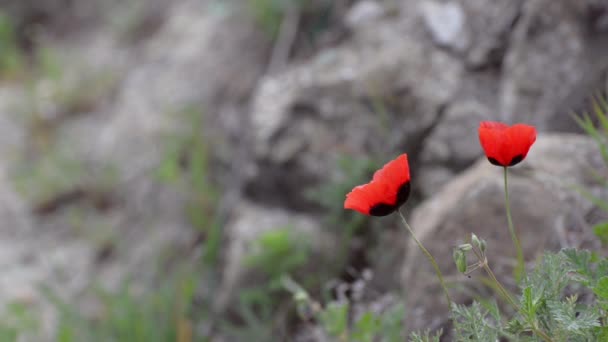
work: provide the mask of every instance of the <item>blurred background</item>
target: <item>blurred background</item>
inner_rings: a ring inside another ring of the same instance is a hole
[[[447,310],[426,259],[419,255],[395,217],[373,219],[343,210],[345,194],[398,154],[408,153],[412,170],[413,194],[404,209],[419,237],[436,256],[459,303],[494,294],[477,279],[456,274],[451,257],[452,247],[465,241],[472,231],[487,241],[496,273],[509,284],[513,254],[503,212],[502,174],[483,159],[476,135],[479,120],[533,123],[541,132],[526,161],[512,170],[513,211],[528,261],[534,261],[539,251],[569,246],[601,248],[590,227],[607,216],[573,187],[603,197],[607,189],[589,172],[604,167],[595,142],[581,133],[571,114],[593,111],[608,85],[608,4],[598,0],[83,0],[0,0],[0,341],[373,341],[404,341],[404,331],[449,329]]]

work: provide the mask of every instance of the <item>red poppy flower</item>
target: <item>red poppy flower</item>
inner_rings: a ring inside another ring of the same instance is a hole
[[[522,124],[516,124],[511,126],[498,122],[490,122],[486,121],[480,123],[479,130],[479,139],[483,149],[489,161],[494,165],[506,167],[515,165],[522,161],[526,156],[530,148],[536,139],[536,130],[533,126]]]
[[[355,187],[346,197],[344,208],[354,210],[366,215],[379,216],[385,216],[392,213],[407,201],[410,191],[410,175],[407,154],[403,154],[386,164],[381,170],[376,171],[371,182],[366,184]]]

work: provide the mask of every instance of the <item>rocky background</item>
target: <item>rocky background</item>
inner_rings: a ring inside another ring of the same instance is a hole
[[[411,244],[395,217],[371,220],[342,210],[344,195],[385,162],[406,151],[410,156],[414,196],[404,209],[418,235],[438,259],[460,303],[469,303],[473,292],[491,296],[478,280],[456,274],[451,249],[474,232],[487,240],[496,272],[508,283],[513,255],[503,212],[502,173],[483,159],[476,132],[480,120],[531,123],[541,132],[526,161],[512,170],[513,213],[531,266],[540,251],[570,246],[600,246],[589,228],[607,215],[581,196],[578,187],[604,197],[606,190],[594,175],[604,166],[595,142],[581,133],[571,114],[593,110],[592,96],[605,94],[608,80],[608,4],[592,0],[315,0],[311,1],[235,0],[132,0],[128,1],[0,0],[0,277],[0,306],[5,313],[0,329],[19,330],[25,340],[58,340],[58,330],[91,330],[84,322],[105,322],[117,317],[117,302],[142,309],[129,319],[146,320],[147,302],[161,302],[160,313],[181,311],[169,320],[183,340],[320,341],[328,339],[315,321],[301,318],[279,280],[287,273],[321,302],[346,299],[353,303],[353,317],[366,310],[382,311],[406,302],[403,317],[407,329],[449,329],[445,306],[429,265]],[[193,283],[189,296],[178,289]]]

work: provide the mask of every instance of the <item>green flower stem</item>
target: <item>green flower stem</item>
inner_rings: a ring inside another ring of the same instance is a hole
[[[520,283],[523,275],[524,269],[524,260],[523,251],[521,245],[514,228],[510,207],[509,195],[508,188],[508,176],[507,167],[504,167],[504,179],[505,201],[506,217],[507,215],[508,225],[511,237],[516,249],[517,263],[514,272],[515,279],[517,283]]]
[[[447,288],[445,284],[444,279],[437,263],[435,259],[431,254],[422,244],[416,237],[413,230],[407,222],[405,218],[398,208],[397,212],[401,218],[402,221],[405,227],[409,232],[413,239],[421,250],[426,256],[431,263],[442,287],[448,304],[451,311],[452,305],[452,301]]]
[[[487,260],[482,261],[482,266],[488,275],[495,284],[499,289],[510,304],[517,310],[519,310],[519,307],[513,299],[508,292],[497,279],[495,275],[488,265]]]

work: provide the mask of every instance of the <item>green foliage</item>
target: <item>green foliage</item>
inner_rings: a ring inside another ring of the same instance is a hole
[[[66,56],[62,56],[60,51],[46,47],[40,47],[35,53],[33,62],[27,77],[24,81],[26,90],[25,99],[15,110],[21,117],[26,119],[32,135],[51,134],[62,120],[78,115],[94,111],[99,104],[113,94],[121,80],[120,75],[116,70],[104,68],[93,68],[84,61],[68,60]]]
[[[272,280],[277,280],[282,276],[286,274],[290,274],[308,262],[309,258],[310,246],[306,239],[294,233],[292,227],[286,227],[268,231],[259,236],[255,242],[253,248],[253,252],[246,259],[246,264],[250,267],[260,269]]]
[[[381,329],[378,335],[382,336],[381,340],[384,342],[399,342],[404,340],[404,318],[406,314],[405,305],[402,303],[398,303],[393,305],[382,313],[380,317]],[[440,331],[435,334],[439,336],[443,333]]]
[[[604,222],[594,226],[593,229],[594,234],[599,238],[603,246],[608,244],[608,222]]]
[[[231,308],[238,316],[239,322],[224,321],[221,323],[224,334],[237,340],[258,341],[262,342],[280,339],[276,334],[286,324],[281,320],[285,319],[284,314],[279,309],[284,302],[284,298],[281,286],[284,279],[290,279],[288,275],[306,276],[301,274],[302,269],[310,260],[311,251],[309,242],[290,227],[283,227],[269,230],[257,237],[253,244],[249,255],[245,256],[244,263],[250,269],[259,271],[265,277],[240,292],[238,300]]]
[[[547,302],[547,306],[548,310],[551,314],[551,319],[556,323],[554,331],[555,336],[566,336],[571,335],[572,337],[581,336],[583,337],[587,335],[596,328],[600,326],[599,317],[599,312],[597,308],[590,308],[587,310],[580,310],[576,296],[566,297],[565,301],[551,301]]]
[[[297,24],[297,36],[304,37],[312,47],[319,37],[336,23],[338,15],[342,15],[333,1],[328,0],[324,1],[292,0],[245,0],[247,8],[251,16],[270,38],[275,39],[278,37],[282,25],[285,19],[292,20],[297,20],[297,22],[290,22],[290,24]],[[295,19],[288,14],[296,12],[300,20]]]
[[[584,131],[588,135],[595,141],[600,150],[601,155],[605,165],[608,166],[608,103],[605,97],[597,96],[592,100],[592,114],[586,112],[579,116],[575,115],[573,117],[576,122]],[[594,195],[585,188],[576,187],[580,194],[602,210],[608,212],[608,201]],[[599,238],[603,245],[608,244],[608,222],[602,222],[593,227],[594,234]],[[598,183],[608,187],[608,181],[601,173],[594,170],[589,170],[592,174]],[[596,121],[598,124],[596,127]]]
[[[98,304],[94,313],[89,310],[84,312],[77,301],[63,299],[56,290],[43,286],[41,292],[49,303],[53,305],[58,315],[58,320],[54,335],[51,340],[61,342],[97,341],[138,342],[160,342],[173,341],[184,342],[201,341],[202,336],[197,336],[194,327],[194,321],[204,319],[207,313],[199,309],[195,315],[192,307],[197,283],[197,275],[191,270],[185,269],[166,275],[162,284],[152,289],[137,288],[128,280],[116,291],[94,288],[95,300]],[[14,303],[6,308],[0,324],[0,341],[40,341],[49,339],[42,331],[40,318],[35,307]]]
[[[25,63],[24,60],[24,56],[18,45],[14,24],[11,19],[7,14],[0,12],[0,77],[15,77],[23,71]]]
[[[524,289],[530,288],[532,292],[532,297],[535,298],[542,293],[542,296],[553,298],[558,298],[566,287],[572,275],[568,273],[572,265],[568,263],[567,254],[574,250],[565,250],[557,254],[549,253],[545,253],[540,262],[534,270],[528,274],[523,284]],[[588,265],[582,266],[580,267],[588,267]]]
[[[604,276],[598,280],[598,281],[596,285],[594,286],[593,291],[599,299],[606,300],[608,300],[608,277]]]
[[[440,342],[441,334],[442,336],[442,332],[441,330],[437,332],[433,334],[432,333],[428,331],[423,332],[425,333],[420,333],[416,332],[412,333],[410,337],[410,342]]]
[[[101,304],[101,308],[95,318],[85,316],[73,303],[64,301],[53,291],[47,288],[44,292],[49,300],[59,312],[59,322],[55,340],[61,342],[92,341],[128,341],[139,342],[192,341],[193,331],[191,308],[197,284],[194,273],[184,273],[173,277],[169,281],[153,291],[147,291],[139,295],[130,282],[125,282],[118,292],[96,289],[96,296]],[[180,337],[191,337],[180,341]]]
[[[250,11],[253,16],[258,23],[271,37],[276,37],[284,16],[287,12],[289,7],[292,6],[300,7],[304,1],[301,0],[247,0]]]
[[[277,290],[267,284],[262,284],[246,290],[241,293],[238,301],[233,309],[238,315],[240,322],[236,323],[227,320],[221,321],[221,327],[224,334],[228,337],[238,341],[244,340],[256,342],[272,341],[276,336],[277,324],[276,322],[278,317],[277,308],[280,303],[277,299]]]
[[[335,337],[347,336],[348,332],[348,323],[349,303],[330,302],[323,311],[321,311],[319,316],[324,327],[328,334]]]
[[[404,309],[402,305],[396,304],[381,313],[376,313],[369,311],[363,313],[357,319],[353,321],[349,314],[351,305],[349,302],[338,302],[332,301],[318,312],[317,316],[321,322],[324,329],[328,335],[343,341],[370,342],[375,341],[392,342],[403,341],[403,327]],[[422,338],[420,334],[416,338]]]
[[[600,341],[602,336],[606,336],[606,308],[602,303],[608,295],[608,281],[605,277],[607,259],[600,259],[591,252],[566,249],[558,253],[546,253],[535,269],[527,275],[522,285],[522,291],[515,315],[505,324],[502,319],[497,306],[483,310],[477,302],[469,307],[455,306],[452,311],[454,321],[455,341],[494,341],[501,337],[506,337],[510,340],[525,341],[545,341],[549,338],[553,341]],[[582,301],[578,298],[594,292],[597,296],[595,301]]]
[[[330,301],[324,306],[314,300],[304,288],[290,278],[284,276],[281,280],[284,289],[291,293],[298,309],[298,313],[305,319],[315,318],[323,328],[326,334],[336,340],[343,341],[370,342],[374,341],[391,342],[399,342],[404,341],[403,321],[405,314],[404,306],[400,303],[396,303],[379,313],[366,311],[356,317],[352,317],[354,303],[347,301]],[[415,334],[412,338],[424,338],[428,335]],[[441,335],[440,331],[437,336]]]
[[[12,173],[12,177],[18,191],[33,202],[38,202],[46,199],[56,194],[67,190],[71,190],[82,182],[85,176],[85,169],[82,163],[62,152],[47,154],[36,160],[24,163],[16,170]]]
[[[496,341],[501,331],[498,325],[500,322],[500,317],[491,317],[490,312],[497,314],[498,310],[484,310],[479,303],[475,302],[470,306],[454,305],[452,309],[452,313],[454,317],[454,332],[456,341]]]
[[[39,331],[40,327],[40,322],[30,309],[27,304],[18,302],[8,303],[0,320],[0,341],[14,342],[27,335],[27,337],[32,337],[35,332]]]
[[[601,155],[607,165],[608,163],[608,115],[607,117],[608,109],[608,103],[605,98],[599,96],[594,99],[592,104],[593,110],[593,114],[585,113],[579,116],[573,116],[578,125],[591,137],[596,141],[600,149]],[[596,127],[594,120],[599,122],[599,127]]]
[[[17,191],[29,201],[35,205],[45,202],[59,195],[80,189],[95,191],[105,191],[116,183],[116,176],[115,169],[110,165],[94,168],[87,165],[81,160],[75,157],[68,147],[54,146],[44,153],[34,158],[19,160],[10,173],[10,177]]]
[[[217,218],[216,208],[219,197],[219,190],[216,184],[211,181],[209,170],[209,147],[208,140],[204,133],[204,114],[198,109],[191,107],[187,107],[170,114],[183,118],[184,129],[167,137],[165,155],[156,171],[156,177],[162,182],[173,185],[188,195],[187,215],[194,228],[206,235],[203,260],[210,265],[214,265],[219,256],[222,235],[222,231]]]
[[[373,313],[368,311],[363,314],[355,323],[352,335],[352,339],[357,341],[368,342],[373,342],[375,337],[382,331],[382,319],[378,316]]]

